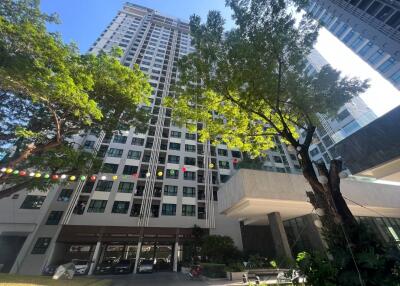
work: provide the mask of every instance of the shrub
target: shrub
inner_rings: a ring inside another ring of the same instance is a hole
[[[203,275],[207,277],[214,278],[225,278],[226,276],[225,267],[227,267],[223,264],[209,263],[202,263],[201,266],[203,270]]]

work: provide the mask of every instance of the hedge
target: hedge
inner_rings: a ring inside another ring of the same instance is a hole
[[[201,266],[203,270],[203,275],[210,278],[226,278],[226,273],[225,268],[226,268],[225,264],[206,263],[202,263]]]

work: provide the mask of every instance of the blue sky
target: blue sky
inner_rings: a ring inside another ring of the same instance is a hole
[[[58,13],[62,24],[50,26],[50,30],[60,32],[66,42],[75,41],[82,52],[87,52],[91,45],[110,22],[116,14],[122,7],[126,0],[41,0],[41,10],[48,13]],[[219,10],[227,21],[226,26],[232,25],[231,14],[229,9],[225,7],[225,0],[135,0],[130,2],[148,7],[159,11],[164,14],[184,20],[188,20],[191,15],[195,13],[205,18],[209,10]]]
[[[75,41],[82,52],[85,53],[96,39],[110,22],[116,14],[122,7],[126,0],[41,0],[41,9],[48,13],[57,13],[61,21],[61,25],[53,25],[49,27],[50,30],[60,32],[63,38],[66,42]],[[365,79],[370,79],[370,88],[361,97],[374,112],[379,116],[389,111],[400,104],[400,92],[377,72],[361,59],[357,55],[341,42],[333,36],[326,30],[322,29],[317,43],[316,48],[327,61],[336,69],[342,71],[343,75]],[[225,0],[132,0],[130,2],[148,7],[159,11],[164,14],[186,20],[194,13],[200,15],[204,20],[209,10],[216,10],[220,11],[226,20],[226,29],[234,25],[231,19],[231,11],[225,7]]]

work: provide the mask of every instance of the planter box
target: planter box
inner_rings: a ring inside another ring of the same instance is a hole
[[[242,271],[244,272],[227,272],[227,279],[233,281],[242,280],[243,276],[243,274],[246,274],[247,276],[247,271]]]

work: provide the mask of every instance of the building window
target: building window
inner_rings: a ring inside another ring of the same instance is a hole
[[[391,57],[388,59],[379,66],[378,69],[380,72],[384,73],[390,69],[390,68],[396,64],[395,58]]]
[[[240,151],[231,151],[232,157],[237,158],[241,158],[241,154]]]
[[[118,157],[118,158],[122,157],[123,151],[122,149],[110,148],[107,153],[109,157]]]
[[[175,216],[176,214],[176,204],[163,204],[162,207],[162,215],[169,216]]]
[[[223,156],[228,156],[228,151],[225,149],[218,149],[218,155]]]
[[[94,185],[94,182],[89,181],[87,182],[86,182],[82,190],[82,193],[91,193],[93,189]]]
[[[138,172],[138,166],[129,165],[125,165],[123,170],[123,174],[126,175],[132,175]]]
[[[171,131],[170,136],[176,138],[181,138],[181,132],[175,131]]]
[[[58,197],[57,201],[69,202],[70,198],[72,195],[73,190],[71,189],[62,189]]]
[[[178,179],[179,175],[179,171],[178,170],[168,169],[167,168],[166,177],[166,178],[173,179]]]
[[[63,211],[51,211],[46,222],[46,225],[58,225],[60,220],[61,220],[62,214],[63,216]]]
[[[107,200],[91,200],[87,212],[92,213],[104,213],[105,208],[107,204]]]
[[[354,35],[354,31],[352,29],[351,31],[347,33],[345,37],[343,38],[343,42],[346,43],[347,43],[352,39]]]
[[[164,188],[164,195],[169,196],[176,196],[177,194],[178,187],[176,186],[169,185],[165,185]]]
[[[92,141],[88,140],[84,143],[84,148],[87,149],[93,149],[95,142],[96,141]]]
[[[219,161],[219,167],[222,169],[230,169],[230,165],[228,161]]]
[[[384,55],[384,51],[380,49],[373,54],[373,55],[368,58],[368,62],[372,63],[370,64],[375,64],[379,62],[383,57]]]
[[[391,77],[391,79],[394,83],[398,84],[396,83],[400,83],[400,69],[394,73]]]
[[[168,163],[170,163],[179,164],[180,162],[180,157],[178,156],[172,155],[168,155]]]
[[[355,50],[360,47],[360,45],[364,42],[364,38],[360,36],[351,44],[351,48]]]
[[[99,181],[98,182],[98,183],[96,187],[96,191],[105,192],[110,192],[112,188],[113,182],[114,181],[109,181],[101,180]]]
[[[185,172],[184,173],[184,180],[196,180],[196,174],[195,172],[187,171]]]
[[[141,152],[139,151],[129,150],[128,152],[127,159],[133,159],[140,160],[141,154]]]
[[[317,155],[318,153],[319,155],[319,151],[318,148],[315,148],[311,150],[310,153],[310,154],[312,157]]]
[[[123,201],[115,201],[112,208],[112,213],[126,214],[128,212],[129,206],[129,202]]]
[[[331,138],[329,137],[331,136],[326,136],[322,138],[322,141],[326,147],[330,147],[329,146],[333,145],[333,142]]]
[[[117,172],[118,168],[118,164],[104,163],[102,167],[101,172],[105,173],[109,173],[114,174]]]
[[[184,160],[184,164],[186,165],[190,165],[195,166],[196,164],[196,158],[189,157],[185,157]]]
[[[113,139],[113,143],[118,143],[125,144],[127,140],[127,136],[117,135],[115,135]]]
[[[195,145],[185,144],[185,151],[188,152],[196,152],[196,147]]]
[[[373,46],[374,45],[370,42],[369,42],[361,48],[359,52],[358,52],[360,56],[365,56]]]
[[[181,144],[178,143],[170,142],[169,147],[170,150],[178,150],[179,152]]]
[[[191,140],[196,140],[196,134],[190,133],[186,133],[185,136],[186,139]]]
[[[337,115],[336,117],[337,121],[342,121],[348,117],[350,116],[350,114],[348,110],[346,109],[344,110],[338,114]]]
[[[40,209],[46,197],[47,196],[41,196],[27,195],[25,199],[20,208],[23,209]]]
[[[118,192],[125,193],[132,193],[134,188],[134,183],[128,182],[120,182],[118,188]]]
[[[283,163],[282,158],[278,156],[273,156],[274,162],[281,163]]]
[[[196,191],[194,187],[183,187],[183,197],[195,197]]]
[[[339,30],[337,31],[336,35],[340,38],[343,34],[348,28],[348,25],[347,24],[343,24]]]
[[[51,239],[50,237],[41,237],[39,238],[38,238],[31,252],[31,254],[45,254],[46,251],[50,243]]]
[[[195,216],[195,206],[193,205],[182,205],[182,216]]]
[[[144,144],[144,139],[142,138],[133,137],[131,143],[131,145],[143,146]]]

